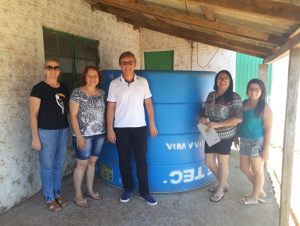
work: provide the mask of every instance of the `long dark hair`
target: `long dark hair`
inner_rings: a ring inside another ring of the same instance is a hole
[[[230,80],[230,84],[226,92],[222,95],[224,98],[226,103],[233,100],[233,80],[231,75],[229,71],[225,70],[222,70],[218,72],[215,77],[214,90],[217,91],[218,91],[217,82],[218,78],[221,73],[225,73],[229,78]]]
[[[261,91],[261,94],[259,99],[258,102],[257,106],[255,108],[255,114],[257,117],[262,116],[266,103],[266,89],[264,84],[262,80],[258,79],[253,79],[248,82],[247,87],[246,93],[248,96],[248,91],[251,84],[256,84],[260,87]]]

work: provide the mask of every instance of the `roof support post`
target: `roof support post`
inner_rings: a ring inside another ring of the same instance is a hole
[[[280,211],[280,217],[279,221],[281,226],[289,225],[290,207],[291,188],[292,180],[293,159],[294,149],[295,134],[296,128],[297,104],[298,92],[299,88],[300,66],[300,48],[295,47],[290,49],[290,53],[289,64],[287,93],[286,108],[286,112],[284,134],[283,148],[282,169],[281,188]]]
[[[267,87],[268,81],[268,64],[260,64],[259,67],[259,79],[263,81],[266,87]]]

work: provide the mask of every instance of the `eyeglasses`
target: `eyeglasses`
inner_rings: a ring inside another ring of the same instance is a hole
[[[262,90],[258,88],[254,89],[256,88],[252,89],[254,88],[250,88],[249,87],[248,92],[256,92],[257,93],[261,91]]]
[[[220,81],[228,81],[231,80],[227,77],[218,77],[217,80]]]
[[[122,61],[121,60],[120,65],[124,66],[129,65],[134,65],[135,63],[135,61]]]
[[[49,71],[53,70],[56,71],[60,70],[60,67],[58,66],[53,66],[48,65],[44,67],[46,68],[45,69]]]

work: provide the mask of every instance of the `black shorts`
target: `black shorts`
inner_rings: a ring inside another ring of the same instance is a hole
[[[205,153],[214,153],[226,155],[230,155],[231,148],[232,144],[234,138],[229,138],[231,139],[221,139],[221,141],[214,145],[210,147],[208,146],[206,142],[205,143]]]

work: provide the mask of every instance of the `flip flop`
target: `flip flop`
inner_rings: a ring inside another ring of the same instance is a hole
[[[215,193],[217,191],[217,187],[211,187],[207,190],[210,192]],[[223,190],[223,192],[228,192],[228,187],[224,187]]]
[[[210,197],[210,201],[214,202],[218,202],[222,200],[224,198],[224,194],[222,195],[217,195],[215,194]]]
[[[102,198],[102,197],[101,193],[96,192],[96,193],[93,194],[85,193],[85,197],[86,196],[95,200],[101,200]]]
[[[86,199],[77,201],[78,200],[73,199],[73,202],[78,206],[82,208],[86,208],[90,207],[90,205],[87,201]]]
[[[266,197],[267,199],[266,195],[265,197],[258,196],[258,201],[262,203],[266,203]],[[251,196],[251,194],[247,194],[243,196],[240,197],[242,198],[246,198]]]
[[[247,198],[241,198],[240,201],[241,204],[246,205],[256,205],[260,202],[257,200],[255,200]]]

